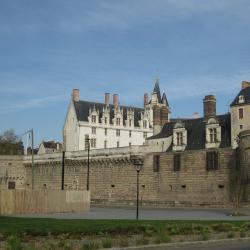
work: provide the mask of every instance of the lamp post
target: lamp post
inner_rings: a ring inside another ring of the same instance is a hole
[[[135,155],[130,155],[130,158],[134,166],[137,173],[137,188],[136,205],[136,218],[138,221],[139,217],[139,174],[142,169],[143,165],[143,159],[140,158],[142,157]]]
[[[87,145],[88,152],[87,165],[87,188],[86,188],[88,192],[89,190],[89,161],[90,147],[90,142],[89,144],[90,139],[91,138],[87,137],[85,139],[85,147]]]
[[[142,168],[142,165],[135,165],[135,168],[137,172],[137,198],[136,213],[136,218],[138,221],[139,217],[139,174]]]

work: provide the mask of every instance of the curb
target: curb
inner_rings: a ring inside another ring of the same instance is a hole
[[[247,238],[228,239],[209,240],[205,241],[181,242],[173,243],[155,244],[146,245],[136,246],[127,247],[115,248],[108,248],[111,250],[121,250],[146,249],[159,249],[167,247],[178,247],[192,245],[202,245],[206,244],[206,245],[210,244],[221,243],[230,243],[245,242],[249,241],[250,243],[250,237],[245,237]],[[109,250],[107,249],[99,249],[102,250]]]

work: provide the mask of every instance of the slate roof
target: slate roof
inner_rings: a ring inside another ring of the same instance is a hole
[[[250,87],[245,87],[247,88],[241,89],[241,90],[233,101],[230,105],[230,106],[243,105],[247,103],[250,103]],[[239,96],[242,96],[240,95],[244,96],[244,103],[240,103],[238,102],[239,98]]]
[[[178,119],[172,120],[164,125],[160,133],[147,138],[147,140],[165,138],[170,136],[173,135],[173,129],[174,125],[178,120],[183,122],[187,131],[187,145],[186,150],[190,150],[205,149],[205,127],[206,123],[204,122],[204,118],[198,118],[196,119]],[[230,114],[218,115],[217,118],[221,127],[221,141],[220,148],[224,148],[232,146],[231,145],[231,126]],[[168,150],[172,150],[171,146]]]
[[[101,118],[103,115],[103,109],[105,105],[104,103],[100,103],[94,102],[85,101],[81,100],[82,101],[74,102],[74,104],[76,113],[78,121],[83,121],[87,122],[88,121],[89,111],[90,107],[92,110],[95,105],[95,107],[96,111],[99,111],[99,121],[101,124]],[[132,109],[134,110],[134,125],[135,127],[139,127],[139,120],[141,120],[141,113],[145,111],[144,110],[143,108],[123,106],[118,106],[121,108],[123,108],[123,125],[125,125],[125,121],[127,118],[127,110]],[[110,109],[110,122],[112,125],[112,120],[114,117],[114,105],[112,104],[109,105]]]
[[[154,88],[153,93],[157,93],[157,98],[159,103],[162,103],[161,93],[160,92],[159,81],[160,80],[156,79]]]
[[[42,142],[45,148],[57,149],[57,143],[53,141],[48,141],[46,142],[44,141]]]

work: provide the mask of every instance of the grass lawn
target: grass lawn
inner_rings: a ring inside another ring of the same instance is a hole
[[[196,220],[198,221],[164,220],[160,221],[158,220],[154,221],[150,220],[92,220],[78,220],[48,219],[44,218],[40,219],[36,218],[26,218],[4,217],[0,217],[0,234],[6,235],[13,234],[24,234],[42,236],[50,234],[55,235],[64,234],[62,233],[73,234],[98,235],[107,234],[134,234],[143,233],[149,230],[157,232],[163,228],[167,230],[171,235],[171,231],[182,234],[191,233],[194,231],[199,232],[203,231],[208,227],[215,231],[239,230],[243,228],[246,228],[250,230],[250,222],[242,221],[202,221]]]
[[[164,220],[160,221],[144,220],[73,220],[51,219],[0,217],[0,248],[15,249],[29,249],[36,250],[40,249],[71,250],[81,249],[86,250],[104,248],[133,246],[137,245],[158,244],[172,242],[195,241],[212,239],[235,238],[242,238],[250,236],[250,221],[198,221]]]

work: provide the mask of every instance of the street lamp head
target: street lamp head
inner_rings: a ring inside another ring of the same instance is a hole
[[[135,169],[138,173],[139,172],[142,170],[142,166],[144,165],[140,164],[134,164]]]

